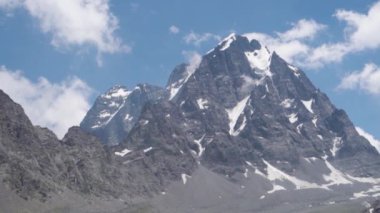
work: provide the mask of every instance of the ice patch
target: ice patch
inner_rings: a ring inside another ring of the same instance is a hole
[[[239,102],[238,102],[236,106],[230,109],[226,109],[228,116],[230,123],[229,121],[229,126],[230,130],[229,131],[230,135],[235,135],[240,133],[241,129],[238,133],[237,130],[235,133],[234,128],[239,117],[243,112],[246,106],[249,99],[249,96],[248,96],[242,100]],[[242,126],[245,125],[243,122]]]
[[[208,101],[205,99],[199,98],[201,99],[197,99],[197,103],[200,109],[207,109],[208,108],[207,103],[208,105]]]
[[[125,149],[120,152],[115,152],[115,155],[121,156],[122,157],[126,155],[131,152],[131,150]]]
[[[305,107],[310,113],[314,113],[312,109],[312,107],[313,99],[311,99],[308,101],[301,100],[301,101]]]

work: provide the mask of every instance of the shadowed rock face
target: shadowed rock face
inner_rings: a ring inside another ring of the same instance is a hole
[[[190,155],[179,156],[167,149],[158,147],[149,151],[144,151],[145,147],[139,152],[135,150],[134,155],[139,159],[133,159],[134,163],[128,164],[128,158],[117,158],[113,151],[101,144],[97,138],[85,132],[78,127],[72,127],[61,141],[48,129],[39,127],[34,127],[25,114],[22,108],[12,100],[0,90],[0,177],[4,185],[25,200],[33,200],[48,201],[51,197],[67,191],[86,197],[100,197],[104,199],[118,199],[122,197],[126,201],[137,198],[149,197],[162,191],[165,186],[174,180],[180,180],[180,173],[190,173],[195,168],[196,162]]]
[[[140,85],[131,91],[117,85],[99,97],[79,127],[72,127],[62,140],[58,140],[54,134],[47,129],[33,126],[19,105],[15,104],[8,96],[0,91],[0,177],[6,187],[24,199],[50,202],[65,193],[77,195],[85,201],[78,201],[80,206],[86,206],[85,212],[96,212],[93,207],[81,203],[95,202],[94,197],[103,204],[112,206],[107,212],[256,212],[264,211],[283,212],[299,212],[309,206],[326,206],[337,201],[345,202],[380,193],[379,154],[364,137],[359,136],[345,112],[335,107],[324,93],[315,88],[302,71],[286,62],[257,41],[247,37],[232,34],[195,64],[183,64],[176,67],[169,79],[166,90],[147,85]]]

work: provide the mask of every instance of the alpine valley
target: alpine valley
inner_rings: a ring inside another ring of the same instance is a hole
[[[98,97],[79,127],[72,127],[61,141],[50,130],[32,125],[21,106],[15,103],[4,93],[0,92],[0,212],[80,212],[187,213],[318,212],[380,212],[379,202],[375,199],[380,195],[380,154],[373,142],[360,135],[344,110],[338,109],[332,104],[327,96],[312,84],[303,71],[285,61],[281,57],[248,34],[244,35],[231,34],[205,55],[189,64],[178,65],[172,73],[165,88],[145,84],[141,84],[130,90],[123,86],[115,86]]]

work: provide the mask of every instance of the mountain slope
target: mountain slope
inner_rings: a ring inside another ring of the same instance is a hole
[[[89,111],[79,126],[86,131],[96,135],[103,143],[111,146],[119,144],[123,140],[125,139],[129,131],[133,127],[141,112],[142,107],[149,101],[156,101],[166,97],[165,91],[162,88],[145,84],[140,84],[130,91],[126,87],[120,86],[114,86],[104,94],[99,96],[96,100],[93,106]]]
[[[360,202],[380,195],[380,157],[378,152],[364,137],[360,136],[344,111],[336,108],[324,93],[318,90],[301,70],[289,64],[258,41],[245,36],[232,34],[194,64],[183,64],[176,67],[169,79],[166,90],[141,84],[132,91],[118,85],[98,98],[94,106],[89,112],[80,127],[72,127],[62,140],[58,140],[53,133],[46,129],[33,126],[20,107],[0,91],[0,175],[1,180],[0,205],[5,205],[10,212],[25,210],[53,212],[219,212],[310,212],[323,210],[342,211],[349,209],[364,209]],[[20,204],[6,204],[8,200],[4,192],[16,198]]]
[[[133,128],[122,146],[130,150],[141,146],[164,147],[185,156],[186,145],[200,165],[193,174],[203,174],[193,178],[190,173],[182,174],[184,187],[180,185],[168,191],[162,199],[158,198],[156,205],[164,212],[174,212],[179,209],[184,212],[188,209],[194,208],[200,211],[208,201],[231,194],[236,194],[232,199],[223,200],[223,203],[231,202],[239,196],[238,202],[242,203],[247,202],[246,209],[234,209],[238,212],[251,212],[273,207],[274,197],[284,199],[284,203],[296,202],[289,212],[318,201],[320,206],[332,198],[343,201],[374,195],[378,192],[380,159],[377,151],[366,139],[360,136],[344,111],[336,108],[324,93],[315,88],[302,71],[286,62],[257,41],[246,37],[232,34],[204,56],[199,64],[181,65],[176,68],[169,80],[167,87],[170,95],[169,100],[174,104],[166,111],[142,111],[138,124]],[[215,182],[215,187],[206,190],[214,196],[209,196],[202,201],[198,199],[183,204],[183,194],[189,193],[191,197],[202,195],[190,189],[206,187],[201,180],[216,179],[209,177],[214,173],[237,185],[234,190],[219,190],[224,184],[222,180]],[[225,212],[224,208],[217,204],[206,207],[204,212]],[[175,135],[170,131],[172,123],[180,127],[181,132]],[[171,114],[174,109],[179,110],[181,116]],[[160,108],[165,102],[157,102],[155,108]],[[180,146],[175,142],[178,138],[184,139]],[[159,122],[165,118],[170,122]],[[252,200],[256,201],[258,205],[252,205]]]

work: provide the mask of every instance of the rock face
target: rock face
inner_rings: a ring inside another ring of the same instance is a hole
[[[232,34],[194,64],[183,64],[176,67],[169,79],[166,90],[146,85],[140,85],[132,91],[120,86],[114,87],[99,97],[79,127],[72,127],[63,139],[59,140],[47,129],[33,126],[23,112],[22,108],[0,91],[0,176],[6,189],[25,199],[42,201],[50,204],[41,204],[49,213],[53,204],[70,208],[66,212],[226,212],[301,212],[307,209],[330,212],[344,211],[346,204],[353,205],[360,211],[364,208],[355,200],[377,195],[380,191],[380,156],[376,149],[363,137],[358,134],[345,112],[335,107],[324,93],[315,88],[302,71],[288,63],[254,39],[244,36]],[[63,202],[65,194],[70,194],[70,202]],[[94,210],[101,205],[105,210]]]
[[[103,202],[105,207],[111,204],[115,207],[99,212],[115,212],[121,209],[129,207],[129,203],[136,199],[145,199],[161,192],[171,181],[181,180],[181,173],[190,173],[196,168],[196,161],[189,155],[180,155],[172,152],[164,147],[158,150],[141,147],[140,151],[136,148],[133,154],[125,158],[121,158],[111,149],[103,145],[96,137],[84,132],[80,127],[72,127],[61,141],[49,129],[33,126],[20,106],[12,101],[9,97],[0,90],[0,188],[4,189],[0,194],[0,204],[2,208],[12,212],[27,211],[38,212],[43,211],[51,212],[58,207],[63,209],[57,212],[97,212],[99,207],[88,206],[88,202]],[[11,202],[7,203],[3,200],[11,195],[2,193],[7,190],[21,198],[18,205]],[[127,160],[133,157],[133,163]],[[159,158],[165,155],[164,159]],[[79,199],[74,198],[79,195]]]
[[[105,144],[110,146],[118,144],[124,140],[129,132],[136,122],[144,105],[150,101],[156,101],[165,98],[166,94],[164,89],[146,84],[140,84],[131,91],[129,91],[126,87],[120,86],[114,86],[104,94],[99,96],[96,100],[94,105],[89,111],[80,125],[82,129],[95,135]]]

